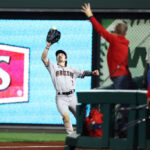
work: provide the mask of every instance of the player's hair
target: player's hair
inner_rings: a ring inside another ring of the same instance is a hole
[[[63,53],[66,57],[67,59],[67,55],[65,51],[63,50],[57,50],[56,53],[56,58],[59,53]]]
[[[115,29],[117,33],[117,34],[124,35],[126,34],[128,28],[126,24],[124,23],[118,23],[115,28]]]

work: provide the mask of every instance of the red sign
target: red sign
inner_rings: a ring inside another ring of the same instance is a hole
[[[27,48],[18,47],[5,45],[0,45],[0,103],[22,102],[24,102],[28,101],[28,88],[29,70],[29,49]]]

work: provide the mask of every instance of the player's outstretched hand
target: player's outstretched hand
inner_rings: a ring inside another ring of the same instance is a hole
[[[92,9],[91,11],[90,3],[85,3],[82,7],[81,5],[82,10],[81,8],[81,12],[85,13],[85,15],[89,18],[93,16]]]
[[[92,74],[98,76],[99,76],[99,70],[96,70],[92,71]]]

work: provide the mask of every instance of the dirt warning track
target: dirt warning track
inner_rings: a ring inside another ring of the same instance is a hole
[[[13,143],[9,142],[10,143],[6,142],[8,143],[0,143],[0,150],[64,150],[65,142],[11,142]]]

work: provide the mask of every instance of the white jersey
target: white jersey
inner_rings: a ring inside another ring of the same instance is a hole
[[[76,86],[76,78],[81,78],[83,74],[84,71],[82,71],[78,69],[76,69],[70,66],[63,67],[56,64],[55,64],[49,60],[48,64],[49,65],[45,67],[48,69],[48,70],[51,76],[52,80],[53,83],[57,93],[60,92],[60,93],[63,92],[67,92],[73,90],[75,90]]]

